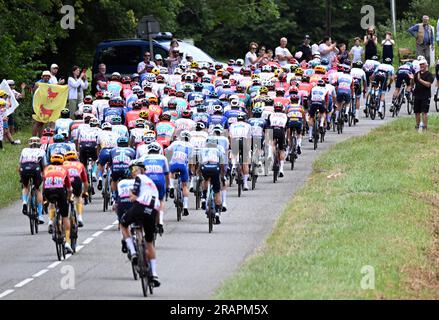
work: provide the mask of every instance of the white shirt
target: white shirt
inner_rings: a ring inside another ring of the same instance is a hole
[[[318,44],[314,44],[311,46],[312,54],[313,56],[320,53],[319,50],[319,46]]]
[[[352,63],[354,63],[362,60],[362,56],[364,49],[360,46],[355,46],[351,48],[350,53],[351,54],[353,55]]]
[[[139,73],[140,74],[145,68],[147,64],[143,61],[139,63],[137,69],[137,73]],[[157,65],[152,61],[150,61],[148,65],[151,65],[155,67]]]
[[[82,78],[74,79],[73,77],[69,77],[68,79],[69,93],[69,100],[70,100],[78,99],[78,93],[82,93],[80,94],[83,95],[83,91],[87,89],[89,84],[88,85],[88,80],[83,81]]]
[[[257,59],[257,57],[256,53],[252,53],[250,50],[245,56],[245,66],[248,67],[249,67],[254,64],[251,62]]]
[[[275,49],[275,56],[292,56],[290,52],[287,48],[281,48],[280,46]],[[279,64],[282,66],[284,66],[289,63],[288,62],[287,60],[283,61],[279,61]]]

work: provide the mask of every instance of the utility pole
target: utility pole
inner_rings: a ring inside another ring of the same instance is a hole
[[[331,36],[332,17],[332,0],[326,0],[326,34],[327,36]]]
[[[393,29],[393,36],[396,37],[396,13],[395,0],[390,0],[391,4],[392,23]]]

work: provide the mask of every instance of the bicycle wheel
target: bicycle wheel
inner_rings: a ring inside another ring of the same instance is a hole
[[[291,170],[294,170],[295,162],[297,156],[296,152],[297,146],[297,139],[295,135],[293,135],[291,140],[291,142],[292,140],[290,149],[291,151],[290,160],[291,166]]]
[[[64,254],[62,251],[63,251],[63,245],[62,232],[60,229],[60,217],[58,213],[58,211],[55,216],[55,220],[53,225],[54,227],[53,236],[56,247],[57,257],[59,261],[61,261]]]
[[[199,209],[201,206],[201,181],[200,177],[197,177],[196,180],[196,187],[195,191],[196,201],[196,210],[200,210]]]
[[[439,112],[439,87],[436,91],[435,95],[434,96],[435,106],[436,112]]]
[[[242,189],[242,177],[241,168],[240,168],[236,171],[238,171],[237,177],[238,193],[238,197],[241,197]]]
[[[276,152],[273,167],[273,183],[276,183],[278,178],[279,170],[279,160],[277,150]]]
[[[348,115],[348,126],[351,127],[353,123],[353,108],[355,99],[353,99],[352,101],[351,99],[351,104],[349,108]]]
[[[70,231],[71,246],[73,253],[76,253],[76,249],[77,243],[78,233],[77,218],[76,211],[73,204],[71,205],[70,224],[71,224],[70,228],[71,232]]]
[[[323,143],[324,142],[325,134],[325,130],[327,130],[323,127],[321,127],[320,130],[320,143]]]
[[[208,226],[209,233],[212,233],[213,229],[214,216],[213,203],[213,197],[209,194],[209,196],[207,205],[206,209],[207,208]],[[211,191],[208,192],[210,193]]]
[[[383,101],[383,107],[382,111],[383,110],[381,114],[380,118],[382,121],[385,117],[386,109],[385,101]]]
[[[319,136],[318,134],[318,130],[319,128],[317,122],[318,124],[318,119],[316,119],[313,127],[313,147],[315,151],[317,148]]]
[[[368,93],[366,97],[365,106],[365,117],[368,118],[370,113],[370,109],[371,99],[370,93]]]
[[[176,199],[177,216],[177,220],[178,222],[181,221],[182,211],[182,199],[181,190],[180,179],[178,178],[177,190]]]
[[[256,182],[256,181],[258,177],[255,172],[256,172],[256,164],[254,163],[252,163],[251,177],[252,181],[252,190],[255,190]]]

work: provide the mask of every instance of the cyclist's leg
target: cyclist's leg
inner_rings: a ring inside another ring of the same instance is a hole
[[[83,208],[82,187],[82,181],[79,177],[75,177],[74,182],[73,180],[72,187],[73,191],[75,208],[77,213],[78,225],[82,227],[83,225]]]
[[[309,142],[312,142],[313,140],[313,134],[316,111],[317,107],[315,103],[312,103],[309,110],[309,118],[308,122],[309,128]]]
[[[22,209],[22,213],[26,215],[27,214],[28,214],[27,210],[27,206],[29,193],[29,185],[30,179],[29,175],[23,172],[20,172],[20,181],[22,184],[22,205],[23,205]]]

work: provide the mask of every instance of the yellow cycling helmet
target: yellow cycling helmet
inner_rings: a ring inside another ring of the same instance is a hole
[[[151,72],[156,75],[156,76],[160,74],[160,69],[156,67],[154,67]]]
[[[143,119],[149,119],[149,112],[147,110],[143,110],[139,113],[139,117]]]
[[[278,76],[282,70],[283,69],[276,68],[274,71],[274,76],[277,77],[278,77]]]
[[[319,65],[314,68],[315,73],[320,74],[326,74],[326,68],[323,66]]]
[[[8,95],[6,91],[4,90],[0,90],[0,98],[7,97],[8,97]]]
[[[76,152],[77,151],[71,151],[67,152],[64,156],[64,160],[67,161],[74,161],[78,160],[78,156]]]
[[[269,90],[268,89],[266,86],[264,86],[260,88],[259,93],[262,94],[267,94]]]
[[[151,98],[150,96],[148,100],[149,104],[152,104],[157,105],[158,103],[158,98],[153,96]]]
[[[156,135],[154,131],[150,130],[148,130],[145,134],[144,136],[147,137],[156,138]]]
[[[54,165],[62,165],[64,162],[64,156],[60,154],[55,154],[50,157],[50,163]]]
[[[198,69],[199,67],[198,62],[194,61],[192,62],[191,63],[191,68],[194,69]]]
[[[261,101],[258,101],[254,103],[253,108],[254,109],[259,108],[263,108],[265,107],[265,103]]]
[[[251,77],[251,79],[260,79],[260,78],[259,74],[252,74]]]
[[[297,68],[295,71],[295,75],[298,76],[302,76],[304,74],[304,70],[301,68]]]
[[[223,73],[223,70],[221,69],[217,71],[217,75],[218,77],[222,77]]]
[[[6,106],[6,101],[5,100],[0,98],[0,107],[2,107]]]

